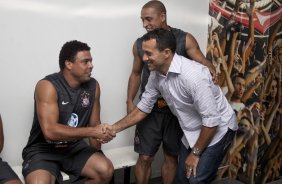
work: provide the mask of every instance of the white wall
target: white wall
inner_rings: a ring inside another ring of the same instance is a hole
[[[58,56],[61,46],[67,41],[75,39],[88,43],[91,48],[94,66],[93,76],[99,81],[101,88],[101,121],[111,123],[126,115],[126,95],[128,78],[131,71],[133,57],[131,51],[132,45],[136,38],[143,35],[145,31],[142,27],[140,16],[141,8],[148,0],[110,0],[106,1],[94,0],[1,0],[0,1],[0,81],[1,86],[0,105],[0,111],[4,123],[5,145],[1,157],[12,165],[21,164],[21,152],[27,141],[33,118],[33,97],[34,87],[37,81],[46,75],[58,71]],[[203,52],[205,52],[205,48],[207,37],[208,11],[208,0],[172,0],[163,2],[167,7],[169,25],[188,31],[196,37]],[[105,149],[133,144],[134,127],[119,134],[115,140],[102,146]]]

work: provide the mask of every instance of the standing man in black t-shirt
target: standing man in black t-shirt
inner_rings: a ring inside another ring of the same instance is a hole
[[[161,143],[163,144],[164,160],[162,167],[162,176],[164,184],[168,184],[173,182],[176,173],[178,152],[180,147],[180,141],[182,136],[182,132],[176,117],[172,115],[164,99],[160,97],[154,107],[151,113],[140,123],[136,126],[135,139],[134,137],[135,151],[140,154],[135,169],[136,184],[144,184],[148,183],[151,175],[151,165],[155,155],[158,150]],[[172,31],[177,40],[177,46],[176,53],[198,62],[208,67],[215,80],[215,70],[213,65],[203,55],[195,38],[191,34],[169,26],[166,21],[166,9],[162,2],[158,1],[150,1],[142,7],[141,14],[141,19],[143,23],[143,26],[148,32],[157,28],[163,28]],[[142,41],[139,37],[133,45],[133,51],[134,61],[131,75],[130,76],[128,84],[127,103],[127,112],[129,113],[134,109],[135,105],[133,102],[140,86],[141,86],[141,96],[144,91],[150,74],[146,63],[143,60]]]
[[[22,184],[22,183],[16,174],[12,169],[9,164],[1,159],[1,156],[0,158],[0,183],[3,184]],[[0,154],[4,146],[4,138],[3,125],[1,115],[0,113]]]
[[[95,79],[90,76],[93,68],[92,59],[89,46],[85,43],[74,40],[64,44],[60,52],[59,59],[60,72],[49,75],[37,83],[34,96],[35,100],[35,110],[33,123],[28,142],[22,154],[24,160],[23,165],[23,173],[26,183],[44,183],[48,184],[57,182],[62,183],[61,170],[68,174],[72,183],[84,176],[89,183],[109,183],[112,177],[114,169],[111,161],[107,158],[99,151],[101,147],[99,140],[110,141],[114,136],[105,132],[106,125],[100,124],[100,89],[99,84]],[[89,138],[90,146],[82,139]]]

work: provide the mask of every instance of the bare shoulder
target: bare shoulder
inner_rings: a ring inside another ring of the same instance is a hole
[[[134,56],[134,57],[138,57],[137,43],[137,41],[135,41],[133,45],[132,51]]]
[[[41,80],[36,84],[35,91],[35,95],[36,99],[42,100],[57,98],[57,94],[56,90],[54,86],[50,81],[46,80]]]
[[[98,81],[96,79],[96,91],[99,90],[100,92],[100,85]]]
[[[36,91],[41,90],[50,90],[54,89],[55,91],[55,87],[54,86],[50,81],[46,80],[41,80],[37,82],[36,87]]]
[[[132,49],[134,60],[133,58],[134,64],[133,62],[132,72],[136,74],[140,74],[142,72],[143,64],[142,58],[140,56],[138,52],[137,40],[136,42],[135,40],[133,47],[133,51]]]
[[[98,81],[96,79],[96,85],[95,94],[95,98],[100,98],[100,85]]]
[[[190,33],[187,32],[186,35],[186,45],[190,45],[190,47],[198,47],[198,43],[194,36]]]

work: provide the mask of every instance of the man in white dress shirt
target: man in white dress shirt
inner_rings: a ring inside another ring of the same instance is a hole
[[[115,123],[112,128],[115,132],[119,132],[126,128],[135,124],[147,116],[151,111],[157,99],[160,95],[164,98],[172,112],[178,119],[181,127],[184,133],[182,140],[182,147],[180,151],[178,174],[179,183],[210,183],[216,175],[217,170],[231,142],[238,127],[236,121],[234,112],[218,86],[214,84],[208,68],[198,63],[178,55],[175,53],[176,43],[174,35],[169,31],[162,29],[157,29],[147,33],[143,37],[143,42],[142,46],[144,53],[143,60],[148,62],[148,66],[151,73],[141,100],[133,111],[122,119]]]

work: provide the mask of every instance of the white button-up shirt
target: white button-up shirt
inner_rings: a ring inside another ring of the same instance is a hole
[[[228,129],[237,130],[238,128],[234,112],[221,90],[219,86],[214,84],[208,68],[196,62],[175,54],[172,62],[169,68],[167,75],[163,75],[156,71],[152,71],[148,80],[145,91],[142,96],[141,101],[136,105],[140,110],[146,113],[150,113],[157,98],[161,95],[165,100],[173,113],[178,119],[181,127],[184,133],[182,141],[187,148],[194,146],[199,136],[202,126],[211,127],[217,126],[217,131],[215,135],[208,146],[214,145],[216,143],[224,136]]]

